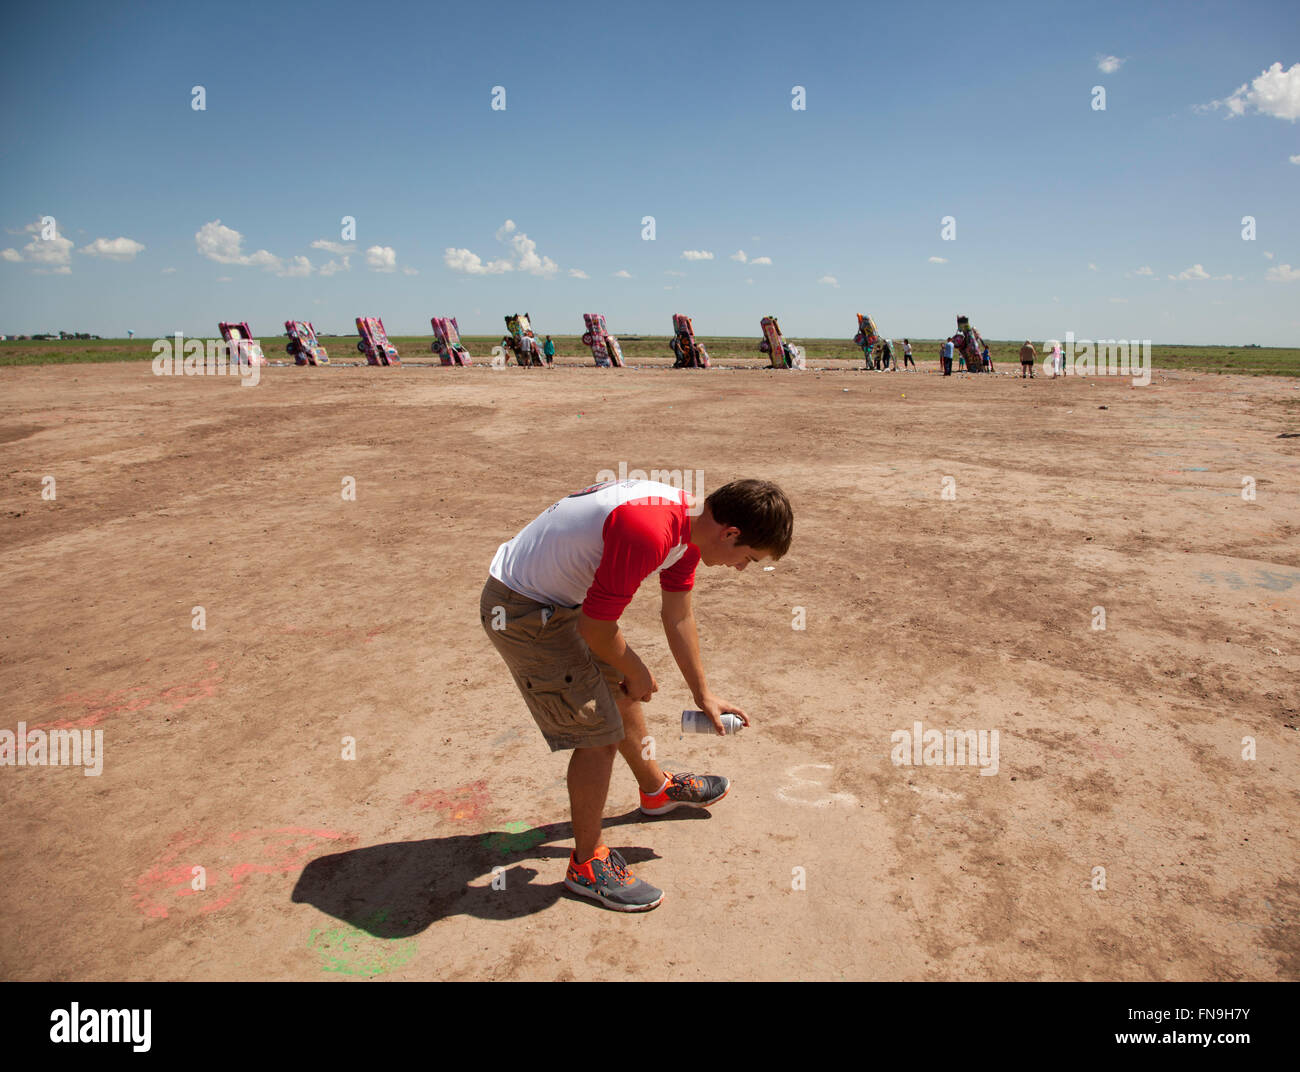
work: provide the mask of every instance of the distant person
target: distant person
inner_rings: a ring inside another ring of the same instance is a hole
[[[1063,357],[1059,342],[1053,341],[1050,356],[1050,362],[1052,370],[1052,378],[1056,378],[1059,374],[1063,376]]]
[[[891,340],[885,340],[881,349],[883,369],[886,371],[893,371],[894,360],[893,349]]]
[[[952,374],[953,352],[954,347],[951,340],[945,340],[941,347],[940,356],[943,375],[948,376]]]
[[[554,344],[550,336],[548,334],[543,349],[547,363],[552,365],[556,350]]]
[[[1022,374],[1022,378],[1025,378],[1027,372],[1029,378],[1034,378],[1033,367],[1036,357],[1035,349],[1029,340],[1025,340],[1020,349],[1020,359]]]
[[[990,353],[987,343],[981,340],[982,350],[981,356],[984,369],[992,373],[993,369]]]
[[[905,338],[904,343],[904,371],[910,366],[915,371],[915,363],[913,359],[913,353],[909,338]]]

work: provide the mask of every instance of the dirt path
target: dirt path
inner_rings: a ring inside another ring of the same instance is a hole
[[[103,731],[102,774],[71,767],[0,767],[0,976],[12,979],[466,978],[937,979],[1300,979],[1298,672],[1300,668],[1300,439],[1293,439],[1300,393],[1288,380],[1157,373],[1149,388],[1118,380],[946,379],[923,373],[635,369],[268,368],[256,389],[218,378],[154,378],[147,364],[0,369],[1,727]],[[795,547],[772,571],[700,570],[694,600],[714,691],[750,710],[754,727],[734,739],[678,738],[676,718],[691,703],[662,638],[652,584],[632,603],[623,627],[659,678],[651,725],[665,767],[730,775],[734,790],[712,813],[638,820],[634,782],[621,766],[610,793],[608,841],[667,896],[657,912],[627,918],[566,897],[559,886],[569,847],[563,757],[548,753],[477,621],[477,596],[495,547],[554,500],[618,468],[702,471],[705,490],[749,474],[781,482],[796,506]],[[984,731],[987,763],[896,765],[892,734],[930,729]]]

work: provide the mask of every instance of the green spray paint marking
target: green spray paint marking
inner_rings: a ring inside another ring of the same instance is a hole
[[[356,976],[373,977],[393,970],[407,963],[416,953],[416,938],[388,939],[377,937],[364,928],[375,928],[386,921],[390,910],[385,908],[363,921],[361,927],[346,926],[324,930],[311,929],[307,946],[320,956],[323,970]]]
[[[531,827],[526,822],[511,822],[506,824],[504,830],[494,832],[483,839],[481,843],[482,847],[504,854],[530,849],[544,840],[545,836],[541,831]]]

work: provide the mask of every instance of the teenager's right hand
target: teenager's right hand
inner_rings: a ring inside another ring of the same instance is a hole
[[[649,702],[654,692],[658,691],[658,685],[648,668],[642,662],[635,671],[627,676],[619,685],[625,694],[642,702]]]

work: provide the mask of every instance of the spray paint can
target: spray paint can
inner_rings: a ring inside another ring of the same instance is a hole
[[[683,733],[716,734],[716,729],[712,721],[707,714],[698,710],[683,710],[681,726]],[[721,717],[727,735],[733,734],[744,728],[744,724],[738,716],[725,712]]]

